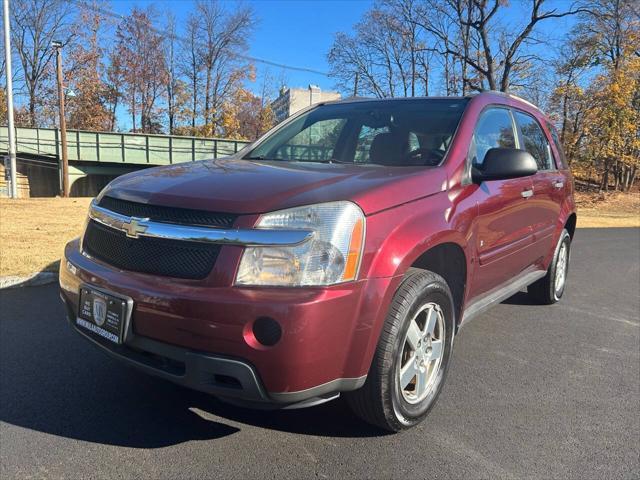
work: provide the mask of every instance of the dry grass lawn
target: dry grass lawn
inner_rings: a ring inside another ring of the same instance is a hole
[[[577,192],[575,196],[578,210],[578,222],[577,226],[582,228],[593,227],[640,227],[640,192],[637,190],[629,193],[614,192],[606,194],[602,193],[597,193]]]
[[[41,271],[57,271],[60,259],[65,243],[80,235],[91,198],[39,198],[14,200],[0,199],[0,276],[11,275],[28,275]],[[578,193],[576,197],[578,205],[578,227],[640,227],[640,194],[637,192],[629,194],[614,193],[604,196],[597,194]]]
[[[42,271],[57,271],[64,246],[69,240],[79,236],[87,214],[90,198],[36,198],[12,200],[0,198],[0,276],[11,275],[27,275]]]

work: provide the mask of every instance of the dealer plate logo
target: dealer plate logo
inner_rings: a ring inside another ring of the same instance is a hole
[[[105,300],[97,297],[93,299],[93,317],[95,322],[98,326],[102,326],[105,322],[106,317],[107,307]]]

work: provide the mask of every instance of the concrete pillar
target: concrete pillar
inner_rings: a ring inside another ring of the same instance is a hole
[[[319,86],[310,84],[308,88],[309,88],[309,105],[312,105],[320,102],[321,100],[321,90]]]

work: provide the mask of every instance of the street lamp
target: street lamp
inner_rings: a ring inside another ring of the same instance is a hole
[[[69,197],[69,176],[68,167],[67,144],[65,110],[62,71],[62,63],[61,50],[64,44],[60,41],[54,40],[50,44],[56,51],[57,88],[58,92],[59,112],[59,122],[61,142],[62,180],[62,187],[61,196],[65,197]]]

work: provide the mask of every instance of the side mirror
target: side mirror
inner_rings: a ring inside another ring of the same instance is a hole
[[[531,154],[523,150],[511,148],[493,148],[487,151],[482,165],[477,167],[472,167],[472,178],[474,183],[481,183],[488,180],[500,180],[523,177],[533,175],[537,172],[537,163]]]

